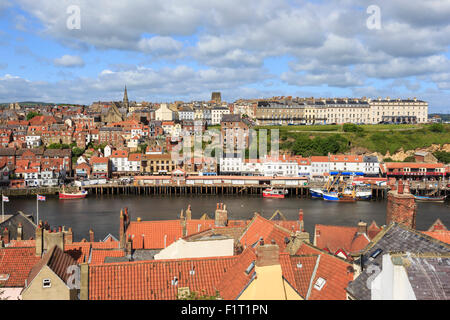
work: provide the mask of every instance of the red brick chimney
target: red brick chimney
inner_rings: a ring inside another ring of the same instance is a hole
[[[388,196],[386,216],[386,224],[388,225],[393,222],[399,223],[404,225],[410,228],[415,229],[416,225],[416,210],[417,206],[413,195],[409,193],[400,192],[400,186],[398,191],[392,190],[388,192]],[[403,184],[399,180],[399,184],[403,189]]]
[[[404,190],[403,180],[399,180],[398,183],[398,191],[397,189],[398,194],[403,194]]]
[[[10,239],[9,235],[10,237],[9,231],[7,227],[6,226],[3,232],[3,242],[4,244],[8,244],[10,240]]]
[[[299,228],[301,232],[302,231],[303,233],[304,229],[304,224],[303,215],[303,211],[301,208],[299,211],[299,226],[300,224]]]

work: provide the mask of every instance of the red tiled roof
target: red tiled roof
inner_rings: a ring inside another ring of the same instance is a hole
[[[445,168],[444,164],[440,163],[433,164],[431,163],[402,163],[392,162],[388,162],[384,164],[387,169],[391,169],[398,168],[396,169],[403,168],[427,168],[431,169],[436,168]]]
[[[316,232],[315,241],[315,245],[319,248],[323,249],[327,248],[331,253],[336,253],[340,249],[344,250],[346,254],[354,253],[360,251],[368,245],[370,241],[365,235],[357,235],[358,227],[336,226],[323,225],[317,224],[315,228]]]
[[[346,289],[348,282],[353,280],[353,272],[350,272],[351,264],[340,258],[319,249],[309,244],[303,243],[297,253],[299,255],[311,254],[320,255],[316,272],[312,284],[311,292],[308,298],[310,300],[346,300]],[[314,285],[320,277],[326,281],[321,290],[316,289]]]
[[[4,281],[0,281],[0,287],[25,287],[25,281],[34,265],[40,260],[40,257],[35,255],[35,248],[33,247],[22,248],[18,247],[10,247],[6,248],[0,248],[0,275],[9,275],[8,280]]]
[[[113,249],[93,249],[90,262],[91,266],[93,264],[100,264],[104,263],[106,257],[124,257],[125,255],[124,251],[123,250]]]
[[[248,285],[255,273],[255,268],[253,268],[248,274],[244,271],[250,266],[252,262],[255,263],[256,259],[256,253],[253,248],[249,247],[242,252],[239,256],[237,256],[235,264],[230,268],[227,271],[221,279],[218,288],[221,297],[226,300],[232,300],[237,299],[242,292],[244,288]]]
[[[310,285],[311,279],[318,256],[317,255],[297,256],[291,256],[283,252],[280,256],[280,262],[282,269],[283,275],[286,280],[297,292],[301,296],[305,299],[307,295],[308,289]]]
[[[161,249],[166,247],[181,237],[182,237],[182,228],[180,220],[169,220],[165,221],[143,221],[139,222],[131,221],[126,231],[127,239],[131,234],[133,249]]]
[[[216,295],[219,282],[224,273],[235,263],[236,257],[222,257],[218,258],[183,259],[136,262],[114,263],[89,266],[89,300],[164,300],[177,299],[178,293],[178,288],[189,287],[190,291],[211,296]]]
[[[438,231],[427,231],[423,232],[423,233],[440,241],[450,244],[450,231],[446,230],[442,230]]]
[[[8,247],[31,247],[35,248],[35,240],[10,240]]]
[[[76,242],[78,243],[69,244],[65,244],[64,247],[64,251],[80,264],[81,263],[87,262],[89,258],[90,250],[91,246],[89,242]]]
[[[239,240],[242,245],[247,246],[251,246],[258,242],[262,238],[265,243],[269,244],[273,239],[279,247],[282,252],[286,246],[285,239],[286,237],[290,237],[291,231],[284,228],[278,225],[274,221],[270,221],[264,218],[258,214],[256,214]]]

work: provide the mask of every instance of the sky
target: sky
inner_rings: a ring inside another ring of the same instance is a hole
[[[418,98],[429,102],[429,112],[450,113],[450,0],[278,0],[131,0],[127,1],[95,0],[0,0],[0,102],[29,101],[88,104],[97,101],[122,100],[125,84],[130,100],[159,102],[209,100],[213,91],[221,91],[223,100],[231,102],[241,98],[262,98],[274,96],[323,97]]]

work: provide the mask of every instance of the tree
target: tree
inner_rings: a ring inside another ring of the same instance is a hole
[[[138,145],[138,149],[140,152],[141,153],[145,153],[146,150],[148,145],[147,143],[143,143]]]
[[[450,163],[450,152],[442,151],[437,151],[432,154],[437,158],[439,162],[446,164]]]
[[[72,147],[72,152],[73,156],[77,157],[77,158],[83,154],[85,150],[81,148],[75,147],[73,149]]]
[[[29,121],[36,116],[40,116],[41,114],[38,112],[37,112],[32,111],[28,113],[26,117],[27,121]]]

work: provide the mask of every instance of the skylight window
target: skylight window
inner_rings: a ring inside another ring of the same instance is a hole
[[[255,261],[253,261],[247,268],[245,271],[246,274],[249,275],[253,269],[255,265]]]
[[[0,281],[7,281],[9,279],[10,275],[8,274],[0,274]]]
[[[326,280],[320,277],[316,280],[316,281],[314,285],[314,288],[320,291],[324,286],[326,282]]]
[[[383,250],[382,249],[378,249],[374,251],[370,256],[369,260],[371,260],[371,261],[375,259]]]
[[[175,277],[174,278],[171,282],[173,286],[179,285],[178,284],[178,279],[179,278]]]
[[[302,268],[302,264],[300,263],[298,263],[297,266],[297,268]]]

